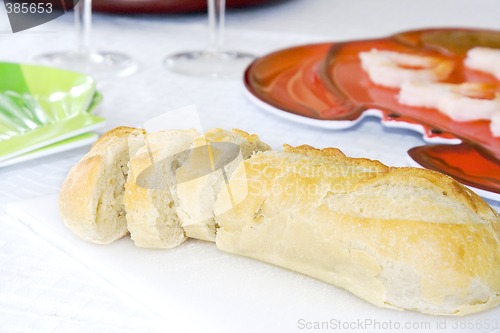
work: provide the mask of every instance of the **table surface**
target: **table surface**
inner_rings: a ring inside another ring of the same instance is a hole
[[[367,119],[351,130],[334,131],[314,128],[285,121],[263,112],[244,97],[241,79],[216,80],[186,77],[166,72],[160,63],[165,55],[189,49],[199,49],[207,44],[206,16],[202,14],[170,15],[130,15],[126,16],[95,14],[92,41],[95,49],[126,52],[139,62],[140,68],[134,75],[118,80],[100,80],[97,87],[105,97],[97,112],[109,121],[101,132],[119,125],[137,125],[160,113],[190,104],[197,104],[203,128],[223,127],[228,128],[237,127],[258,134],[274,148],[279,149],[283,143],[338,147],[351,156],[363,156],[380,160],[388,165],[404,165],[407,148],[423,144],[421,137],[409,131],[383,128],[377,120]],[[151,332],[157,330],[161,319],[91,271],[32,232],[23,225],[4,216],[1,220],[0,247],[0,332]],[[385,36],[403,30],[431,27],[474,27],[500,30],[500,2],[496,0],[421,0],[417,1],[367,0],[286,0],[271,2],[265,6],[228,11],[226,21],[226,48],[245,50],[260,55],[288,46],[325,41],[337,41]],[[86,147],[5,168],[0,169],[0,217],[9,202],[56,193],[70,167],[88,151]],[[5,10],[0,6],[0,61],[31,62],[34,56],[47,51],[72,49],[74,45],[73,18],[68,14],[41,26],[15,34],[10,33]],[[498,203],[490,202],[498,211]]]

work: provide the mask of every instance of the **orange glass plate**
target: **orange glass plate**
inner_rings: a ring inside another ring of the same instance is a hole
[[[492,136],[487,121],[456,122],[436,110],[412,107],[399,104],[396,97],[399,90],[378,86],[372,83],[361,67],[358,55],[360,51],[368,51],[374,48],[401,52],[444,57],[455,61],[456,67],[446,82],[457,83],[466,81],[487,82],[496,85],[500,93],[500,82],[490,75],[467,69],[463,65],[464,53],[472,46],[500,47],[500,32],[463,29],[431,29],[406,32],[382,39],[354,41],[339,43],[328,43],[300,46],[278,51],[256,60],[246,71],[244,81],[250,97],[267,110],[286,118],[311,125],[335,129],[352,127],[367,115],[375,115],[380,117],[384,125],[414,129],[422,133],[426,141],[437,143],[462,143],[441,149],[427,147],[412,152],[410,156],[422,166],[443,172],[470,186],[483,190],[489,198],[500,200],[500,139]],[[458,154],[449,154],[453,150]]]

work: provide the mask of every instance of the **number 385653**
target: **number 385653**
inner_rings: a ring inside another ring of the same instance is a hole
[[[7,2],[5,4],[7,13],[10,14],[12,13],[17,14],[21,13],[26,14],[30,13],[33,14],[41,14],[45,13],[49,14],[53,12],[52,3],[27,3],[29,2],[23,3],[17,2],[13,3]]]

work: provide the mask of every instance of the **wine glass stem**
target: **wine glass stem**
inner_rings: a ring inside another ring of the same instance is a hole
[[[75,23],[77,39],[77,52],[82,55],[89,55],[91,51],[90,48],[90,40],[92,20],[92,0],[79,0],[77,4],[74,7],[74,11]]]
[[[208,51],[213,52],[221,52],[223,45],[224,39],[225,17],[225,10],[226,0],[208,0],[208,9],[209,31],[209,42]]]

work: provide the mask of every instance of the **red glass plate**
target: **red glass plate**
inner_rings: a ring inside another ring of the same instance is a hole
[[[406,32],[382,39],[308,45],[281,50],[256,60],[245,72],[245,82],[250,98],[269,111],[286,118],[308,124],[329,128],[347,128],[353,126],[366,115],[378,115],[384,125],[414,129],[424,134],[424,139],[430,142],[463,143],[432,151],[434,155],[443,151],[463,151],[460,156],[442,153],[446,163],[437,163],[437,159],[426,155],[430,148],[421,149],[411,155],[419,164],[448,174],[468,185],[485,191],[489,198],[500,199],[500,139],[492,136],[486,121],[457,123],[436,110],[410,107],[399,104],[396,98],[397,90],[374,85],[361,68],[358,57],[359,51],[368,51],[374,48],[452,58],[458,65],[447,82],[479,81],[497,84],[500,92],[500,83],[492,76],[467,69],[462,65],[465,51],[473,45],[500,47],[500,32],[459,29],[434,29]],[[484,179],[477,174],[478,165],[488,166],[489,170]]]
[[[207,0],[125,0],[93,0],[93,9],[96,11],[112,13],[126,13],[130,14],[139,13],[185,13],[206,11],[207,7]],[[228,8],[232,8],[258,5],[271,1],[269,0],[227,0],[226,3]]]
[[[465,142],[457,146],[453,145],[431,145],[415,147],[408,151],[409,156],[420,165],[426,168],[442,172],[444,170],[449,175],[464,184],[480,190],[478,193],[483,196],[491,199],[498,200],[497,194],[500,178],[499,168],[498,160],[494,159],[489,153],[471,142]]]
[[[247,96],[266,110],[281,117],[310,125],[326,128],[339,129],[351,127],[368,115],[374,115],[381,118],[383,124],[388,126],[410,128],[422,133],[427,142],[437,142],[458,143],[462,142],[454,135],[430,126],[424,126],[421,122],[397,113],[390,109],[375,108],[370,104],[362,104],[333,89],[324,82],[323,75],[324,61],[331,48],[340,44],[322,43],[295,47],[278,51],[256,60],[247,68],[244,78],[244,82],[247,89]],[[352,75],[351,80],[356,83],[356,77]]]

